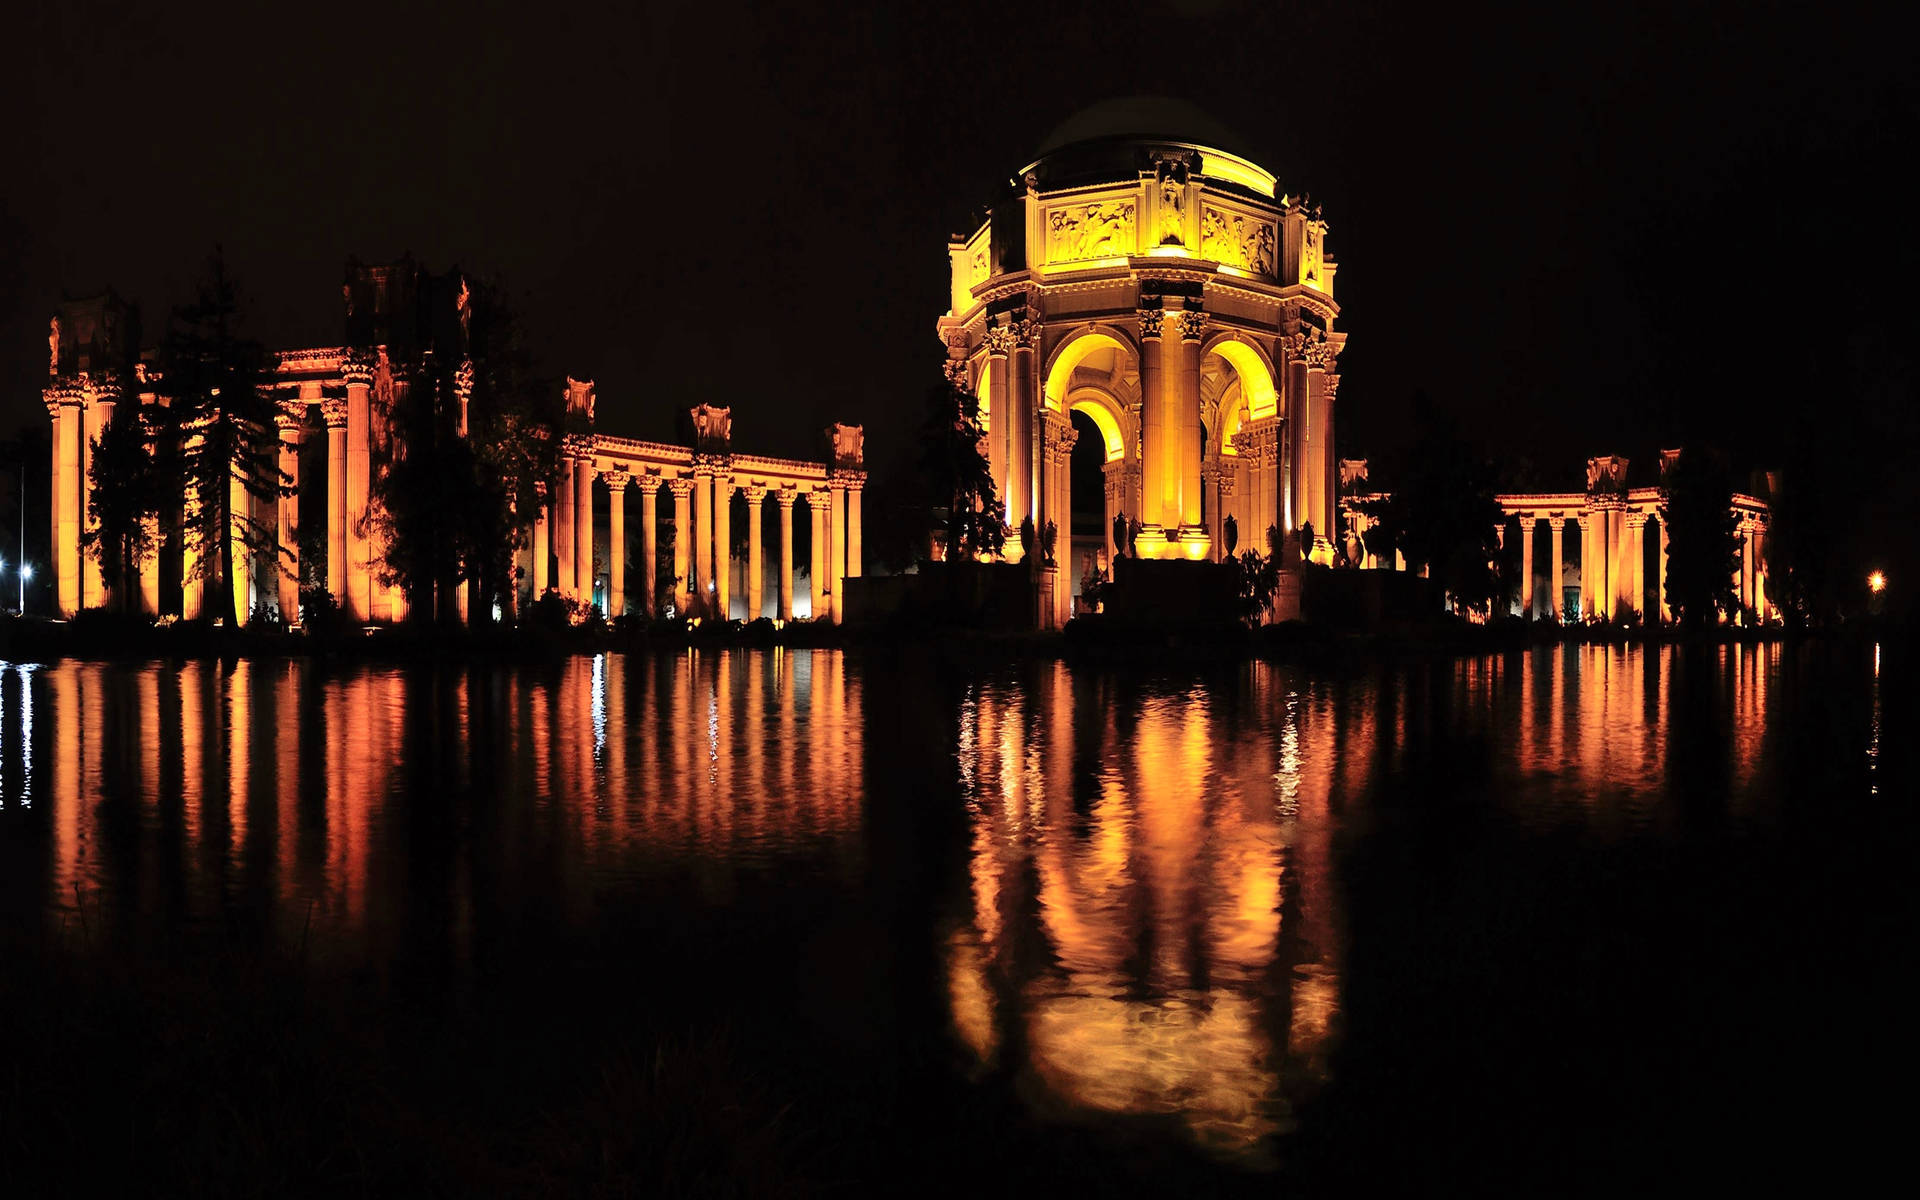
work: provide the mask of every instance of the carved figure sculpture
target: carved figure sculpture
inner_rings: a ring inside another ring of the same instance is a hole
[[[589,424],[593,421],[595,400],[594,380],[576,380],[568,375],[565,386],[565,410],[568,416],[583,416]]]
[[[50,319],[49,346],[49,374],[56,376],[59,372],[60,319],[56,316]]]
[[[1113,201],[1054,209],[1049,215],[1049,260],[1054,261],[1070,261],[1131,253],[1134,216],[1134,206],[1131,202]]]
[[[1185,188],[1170,174],[1160,182],[1160,200],[1158,208],[1159,245],[1183,245],[1185,222],[1184,214]]]
[[[730,449],[731,427],[730,407],[716,407],[703,403],[690,410],[695,432],[696,449],[705,453],[725,453]]]
[[[826,429],[832,462],[835,468],[860,469],[864,462],[864,427],[860,425],[850,425],[834,423]]]

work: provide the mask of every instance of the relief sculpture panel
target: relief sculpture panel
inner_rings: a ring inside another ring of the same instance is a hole
[[[1204,207],[1200,253],[1204,257],[1266,275],[1274,274],[1276,239],[1273,225],[1268,222],[1211,207]]]
[[[1049,262],[1066,262],[1132,254],[1135,249],[1135,206],[1133,202],[1117,200],[1090,204],[1077,204],[1051,209],[1047,215],[1047,256]]]

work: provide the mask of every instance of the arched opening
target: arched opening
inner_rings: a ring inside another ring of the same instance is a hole
[[[1072,338],[1055,351],[1047,367],[1044,400],[1049,407],[1061,412],[1068,407],[1067,398],[1080,386],[1100,387],[1117,396],[1138,392],[1137,359],[1133,346],[1119,334],[1095,327]]]
[[[1246,406],[1249,419],[1260,419],[1277,413],[1277,390],[1271,369],[1265,357],[1253,346],[1228,335],[1211,344],[1203,357],[1203,376],[1214,376],[1214,382],[1223,397],[1229,382],[1237,382],[1240,395]],[[1221,377],[1223,369],[1234,377],[1232,381]]]
[[[1111,520],[1106,501],[1106,463],[1121,459],[1117,454],[1109,460],[1107,434],[1097,413],[1112,425],[1112,417],[1097,403],[1076,404],[1069,413],[1077,438],[1070,454],[1069,477],[1071,523],[1070,556],[1065,560],[1069,570],[1072,596],[1079,597],[1090,567],[1097,570],[1108,570],[1108,527]]]

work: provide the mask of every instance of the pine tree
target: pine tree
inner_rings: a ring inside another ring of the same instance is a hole
[[[1679,622],[1692,630],[1717,622],[1720,612],[1733,613],[1739,608],[1734,578],[1740,567],[1740,540],[1737,533],[1738,518],[1732,508],[1732,487],[1723,461],[1703,449],[1684,449],[1667,472],[1662,484],[1666,493],[1658,516],[1668,536],[1667,603]]]
[[[287,569],[277,555],[275,527],[252,516],[253,501],[278,500],[287,490],[278,468],[273,404],[262,387],[268,361],[262,346],[242,335],[237,286],[227,271],[222,251],[216,246],[194,302],[175,310],[164,346],[161,386],[169,402],[163,411],[169,450],[158,461],[160,477],[176,484],[187,500],[182,533],[195,561],[190,578],[217,587],[214,610],[233,628],[244,619],[232,582],[243,573],[247,557],[274,553],[276,566]]]
[[[967,560],[1001,552],[1007,532],[999,516],[1001,506],[988,461],[981,448],[986,434],[980,422],[978,398],[950,380],[929,391],[929,415],[922,434],[923,466],[932,494],[941,497],[947,505],[946,542],[948,560]]]
[[[164,502],[159,466],[148,447],[148,433],[137,407],[121,407],[92,443],[89,477],[94,527],[82,532],[82,546],[100,565],[115,608],[124,611],[137,588],[139,565],[158,551],[150,520],[157,517]]]

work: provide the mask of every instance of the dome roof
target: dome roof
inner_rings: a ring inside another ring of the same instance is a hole
[[[1258,161],[1246,140],[1191,103],[1167,97],[1133,96],[1103,100],[1072,115],[1053,129],[1043,141],[1033,156],[1038,160],[1070,146],[1088,142],[1128,140],[1162,141],[1202,146],[1230,153],[1254,163]]]

